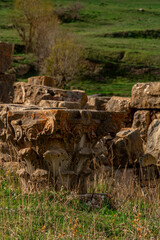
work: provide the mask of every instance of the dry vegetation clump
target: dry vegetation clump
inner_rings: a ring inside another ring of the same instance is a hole
[[[114,201],[116,205],[116,209],[113,209],[110,205],[105,204],[100,208],[94,208],[88,203],[83,203],[76,198],[75,195],[68,192],[63,189],[57,193],[52,189],[46,190],[29,195],[23,195],[19,184],[15,174],[11,171],[6,172],[1,168],[0,180],[1,184],[0,195],[0,239],[86,239],[160,239],[159,224],[160,218],[160,182],[156,181],[153,189],[151,186],[142,187],[138,182],[131,181],[127,182],[124,174],[119,177],[119,181],[114,175],[106,178],[105,172],[91,184],[89,189],[93,194],[93,187],[95,193],[100,192],[107,193]]]
[[[57,16],[61,21],[61,22],[66,23],[74,22],[76,21],[80,21],[81,19],[80,13],[81,11],[84,7],[80,2],[76,2],[71,4],[67,7],[60,7],[55,9],[54,11]]]
[[[76,41],[71,33],[63,32],[59,32],[59,33],[55,39],[54,45],[53,43],[51,49],[49,56],[45,59],[45,62],[44,67],[42,71],[45,75],[54,76],[55,80],[55,83],[57,87],[62,87],[64,88],[69,81],[73,80],[75,76],[77,77],[85,68],[85,64],[84,58],[85,54],[84,50]]]
[[[22,41],[25,45],[26,49],[26,53],[30,51],[35,53],[39,50],[41,53],[41,48],[43,48],[47,46],[53,37],[53,34],[55,34],[58,25],[58,21],[57,17],[53,14],[53,7],[50,1],[38,0],[16,0],[15,3],[15,7],[11,17],[12,22],[18,33]],[[45,52],[46,49],[42,50]],[[47,51],[48,53],[48,48]]]

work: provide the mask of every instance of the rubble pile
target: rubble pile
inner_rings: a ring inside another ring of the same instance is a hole
[[[47,184],[59,189],[63,186],[67,189],[71,190],[75,189],[80,193],[87,193],[87,178],[96,171],[98,166],[111,167],[116,169],[130,167],[143,168],[144,172],[141,177],[146,179],[159,177],[160,145],[160,83],[138,83],[132,88],[132,98],[90,96],[89,98],[84,91],[76,90],[70,91],[54,88],[54,78],[43,76],[29,78],[28,83],[20,82],[14,82],[14,75],[5,74],[12,61],[13,45],[5,43],[0,43],[0,87],[1,91],[0,96],[0,164],[7,168],[12,166],[21,179],[23,190],[25,192],[30,192],[45,188]]]

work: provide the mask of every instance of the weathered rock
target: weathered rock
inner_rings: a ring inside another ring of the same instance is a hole
[[[157,161],[156,162],[155,156],[154,158],[151,154],[147,153],[145,155],[144,153],[144,157],[143,155],[139,160],[140,165],[141,167],[145,167],[153,165],[156,165]]]
[[[45,109],[38,107],[30,107],[14,105],[0,105],[1,125],[1,131],[2,131],[7,143],[10,143],[11,153],[14,153],[14,159],[18,160],[21,168],[18,172],[25,190],[31,191],[36,189],[36,172],[42,172],[46,171],[42,180],[38,185],[43,185],[47,180],[55,183],[55,187],[65,186],[69,189],[73,189],[78,188],[80,192],[86,192],[87,188],[87,178],[91,172],[90,165],[92,158],[92,148],[101,137],[109,132],[113,132],[116,133],[120,128],[125,117],[125,113],[112,113],[93,111],[81,110],[49,109]]]
[[[0,74],[0,92],[1,90],[0,97],[0,103],[11,103],[13,100],[14,90],[13,85],[15,78],[15,76],[10,74]]]
[[[45,76],[38,76],[34,77],[28,78],[28,84],[39,85],[53,87],[54,85],[54,78]]]
[[[51,87],[43,86],[30,85],[30,84],[19,82],[21,83],[15,83],[14,86],[14,98],[13,103],[15,104],[34,105],[38,105],[41,101],[42,100],[48,100],[61,101],[78,102],[82,108],[84,107],[87,101],[87,96],[84,91],[74,90],[75,91],[70,91],[52,88]]]
[[[113,96],[105,105],[104,103],[105,110],[111,112],[123,112],[127,113],[127,115],[125,127],[131,127],[132,118],[132,114],[130,106],[131,99],[128,97],[123,97]]]
[[[81,109],[81,106],[79,102],[76,102],[62,101],[46,100],[42,100],[39,104],[40,107],[56,108],[60,108],[75,109]]]
[[[111,112],[127,112],[129,115],[131,111],[130,106],[131,99],[128,97],[123,97],[113,96],[105,105],[105,110]]]
[[[116,137],[112,142],[110,154],[111,156],[108,157],[112,158],[113,164],[113,166],[119,167],[132,166],[133,166],[136,159],[143,155],[143,147],[142,142],[138,129],[135,129],[130,128],[126,129],[123,129],[119,132],[116,135]]]
[[[0,73],[5,73],[8,69],[10,66],[12,62],[12,57],[14,49],[14,45],[12,44],[1,42],[0,43]]]
[[[114,200],[110,195],[111,194],[99,193],[88,193],[86,194],[79,194],[75,196],[78,199],[83,203],[85,203],[89,205],[94,209],[95,208],[101,208],[105,206],[109,206],[107,207],[115,210],[117,209],[116,204]]]
[[[151,117],[151,122],[155,119],[160,119],[160,110],[153,110],[155,111],[150,111]]]
[[[148,131],[147,142],[146,149],[145,153],[149,153],[150,154],[158,161],[160,160],[160,119],[157,119],[153,120],[149,127]]]
[[[105,110],[105,104],[109,101],[110,97],[104,97],[106,96],[100,97],[94,96],[90,96],[89,95],[88,100],[86,107],[88,109],[103,110]]]
[[[138,159],[137,159],[135,172],[138,177],[143,183],[147,181],[149,181],[157,179],[159,174],[158,171],[157,162],[155,158],[151,154],[148,153],[144,154],[145,155]]]
[[[144,110],[140,110],[135,112],[133,121],[132,128],[134,129],[138,128],[138,129],[140,133],[141,138],[146,142],[147,140],[147,134],[148,128],[150,124],[151,120],[150,117],[151,119],[150,115],[150,111]]]
[[[149,83],[138,83],[133,86],[132,90],[131,103],[131,107],[137,109],[160,109],[160,82],[151,82]]]

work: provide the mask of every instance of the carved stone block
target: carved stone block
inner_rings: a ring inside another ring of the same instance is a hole
[[[45,109],[38,107],[30,107],[14,105],[0,105],[1,127],[2,134],[8,144],[10,142],[11,149],[11,153],[20,164],[20,169],[18,173],[21,178],[25,190],[31,191],[37,189],[36,180],[37,170],[39,174],[46,171],[42,178],[43,178],[44,182],[49,181],[50,183],[54,183],[55,188],[60,188],[62,185],[69,189],[78,189],[79,192],[87,192],[87,178],[91,172],[90,166],[92,159],[92,149],[99,139],[109,132],[116,133],[121,127],[122,123],[126,116],[124,113],[112,113],[95,111],[81,110],[57,109]],[[41,180],[41,184],[39,185],[43,185]]]

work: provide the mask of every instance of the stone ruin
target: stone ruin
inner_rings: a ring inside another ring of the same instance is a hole
[[[87,193],[87,179],[97,170],[97,166],[107,169],[109,167],[115,168],[136,167],[136,169],[143,168],[143,178],[159,178],[160,146],[160,83],[138,83],[132,88],[132,98],[114,97],[101,97],[93,96],[87,97],[84,91],[76,90],[70,91],[54,88],[54,82],[53,78],[44,76],[33,77],[28,79],[28,83],[20,82],[14,82],[14,75],[5,73],[12,63],[13,44],[0,43],[0,87],[1,91],[0,96],[0,164],[7,169],[15,169],[21,180],[24,192],[30,192],[45,188],[48,184],[59,190],[63,186],[67,189],[71,190],[75,189],[81,193]]]

